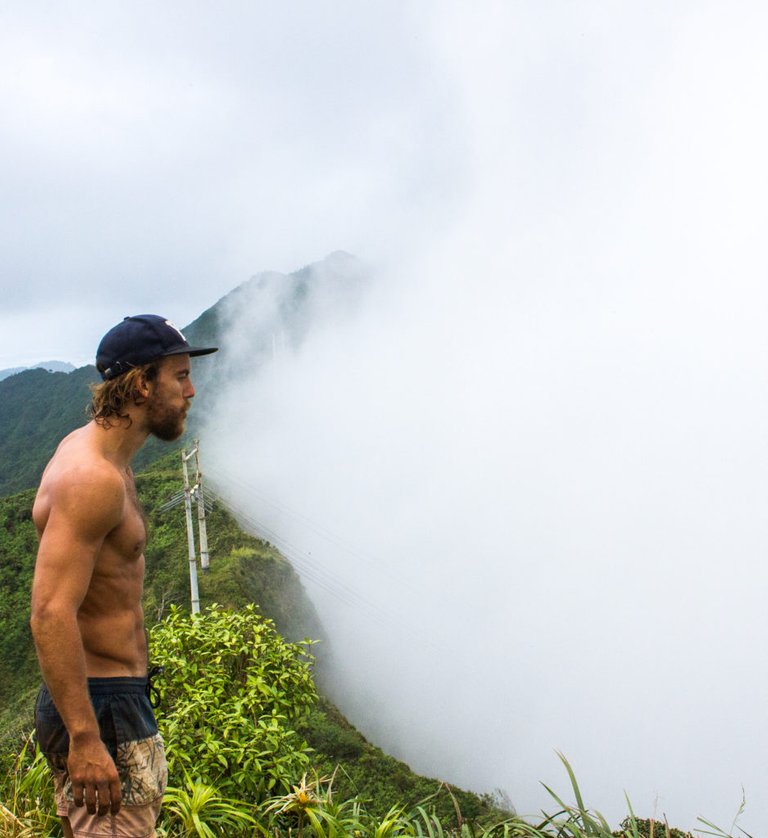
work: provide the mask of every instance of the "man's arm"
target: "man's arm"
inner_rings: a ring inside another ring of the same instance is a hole
[[[88,693],[85,652],[77,620],[78,611],[88,591],[96,560],[106,537],[122,520],[125,489],[119,474],[110,468],[92,467],[77,470],[53,481],[46,487],[50,511],[41,536],[33,581],[31,627],[43,677],[70,736],[68,767],[75,805],[85,804],[90,814],[97,813],[118,812],[121,803],[120,783],[115,765],[100,737],[98,726]]]

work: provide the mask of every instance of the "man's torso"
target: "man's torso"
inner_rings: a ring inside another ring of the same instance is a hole
[[[85,462],[97,460],[100,467],[111,467],[120,473],[125,490],[120,521],[105,537],[97,553],[87,591],[78,611],[77,617],[86,658],[87,674],[92,677],[144,676],[147,670],[147,653],[141,604],[145,559],[146,528],[130,469],[123,471],[102,456],[89,435],[90,425],[74,432],[63,441],[44,472],[33,509],[33,516],[39,535],[43,533],[57,502],[57,487],[75,467]]]

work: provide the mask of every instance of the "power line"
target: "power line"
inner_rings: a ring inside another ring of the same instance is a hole
[[[225,476],[215,470],[208,469],[208,474],[213,475],[219,485],[237,485],[261,504],[269,506],[292,519],[299,522],[305,527],[326,541],[355,559],[356,563],[365,563],[373,571],[397,585],[400,590],[406,590],[413,594],[418,593],[412,581],[399,574],[392,571],[384,560],[362,551],[341,536],[306,515],[273,500],[262,493],[252,485],[240,479],[229,475]]]
[[[239,487],[261,503],[293,518],[326,542],[346,553],[396,584],[401,594],[416,594],[415,586],[406,583],[394,573],[385,571],[385,564],[359,551],[342,538],[310,518],[270,499],[242,480],[228,476],[224,477],[208,470],[206,479],[207,487],[203,493],[199,440],[193,440],[192,448],[181,452],[185,488],[170,497],[158,510],[167,511],[184,503],[187,530],[192,613],[199,613],[199,595],[197,583],[197,562],[192,515],[192,501],[197,503],[199,536],[201,548],[201,564],[204,570],[208,567],[207,533],[205,514],[214,508],[214,497],[224,499],[224,504],[245,528],[258,537],[274,545],[302,577],[339,602],[362,611],[367,621],[383,626],[403,628],[410,620],[399,617],[372,601],[340,576],[317,562],[310,553],[285,538],[256,518],[239,504],[229,500],[230,492],[223,490],[222,486]],[[195,461],[195,483],[191,484],[188,463],[193,457]],[[436,650],[436,645],[427,639],[424,644]],[[417,615],[419,609],[415,605],[409,612]],[[409,636],[415,637],[413,630]]]
[[[413,621],[407,617],[399,616],[373,602],[326,567],[321,566],[311,557],[311,553],[300,548],[275,532],[239,505],[227,499],[224,503],[242,525],[254,534],[275,545],[302,577],[311,581],[319,588],[340,602],[359,609],[365,616],[365,620],[387,627],[395,626],[400,630]],[[333,544],[345,543],[325,527],[316,526],[305,516],[296,513],[293,517],[313,524],[310,528]],[[228,493],[222,490],[218,478],[211,478],[210,468],[208,480],[220,498],[228,498]],[[222,479],[222,484],[229,486],[235,484],[250,492],[253,488],[243,481],[226,477]],[[373,560],[346,546],[346,551],[370,564]],[[260,500],[276,509],[281,510],[279,505],[262,496]],[[429,640],[424,640],[423,644],[438,652],[438,646]],[[414,605],[408,613],[419,614],[418,606]],[[408,593],[415,594],[414,586],[406,586]],[[391,579],[397,581],[396,575],[383,573]],[[405,593],[404,586],[398,585],[399,592]],[[413,630],[408,633],[414,639],[417,633]],[[381,573],[381,566],[377,563],[374,568]],[[258,492],[252,492],[253,496],[258,496]],[[291,512],[282,507],[282,511]]]
[[[253,533],[279,548],[280,551],[305,578],[309,579],[337,599],[350,605],[359,604],[375,610],[379,607],[370,602],[357,591],[335,574],[313,561],[308,553],[278,534],[241,507],[227,500],[226,505],[239,521]],[[216,481],[210,480],[218,497],[223,496]]]

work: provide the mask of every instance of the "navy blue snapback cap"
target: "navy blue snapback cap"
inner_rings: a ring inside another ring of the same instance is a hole
[[[113,379],[135,367],[149,363],[162,357],[181,354],[188,354],[194,356],[206,355],[217,351],[218,347],[196,347],[190,346],[183,334],[172,322],[158,315],[143,314],[128,317],[108,331],[102,339],[97,350],[96,366],[103,380]]]

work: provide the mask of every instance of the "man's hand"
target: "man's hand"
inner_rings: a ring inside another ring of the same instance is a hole
[[[73,800],[76,806],[86,806],[88,813],[102,816],[109,812],[114,815],[119,811],[121,803],[121,784],[115,764],[105,746],[98,736],[87,735],[80,738],[71,739],[67,764],[72,787]]]

